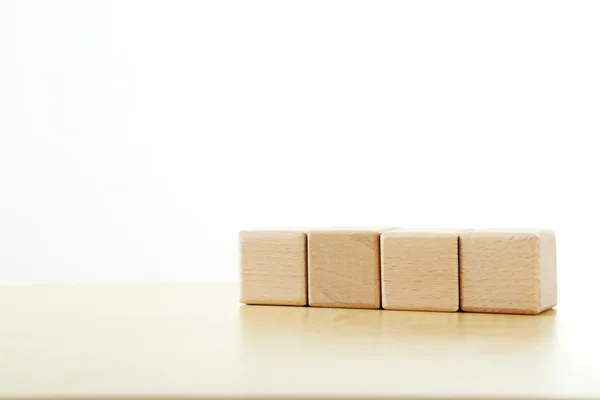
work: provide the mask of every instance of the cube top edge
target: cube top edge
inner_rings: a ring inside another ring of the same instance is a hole
[[[293,236],[299,235],[306,236],[308,232],[308,229],[294,228],[273,228],[271,229],[262,229],[244,230],[239,232],[239,237],[256,236],[283,235],[295,235]]]
[[[282,231],[295,231],[306,232],[312,229],[311,227],[301,226],[263,226],[265,227],[260,227],[244,229],[239,232],[261,232]]]
[[[476,229],[463,232],[459,235],[462,237],[475,237],[498,236],[530,236],[551,235],[555,235],[554,231],[550,229],[518,228],[513,229],[499,228],[487,228],[485,229]]]
[[[348,233],[376,233],[381,234],[381,233],[395,229],[398,227],[383,227],[385,226],[377,227],[365,227],[357,226],[355,227],[349,226],[347,227],[338,227],[318,228],[310,229],[308,233],[326,234],[333,233],[331,234]]]
[[[384,237],[392,237],[419,236],[426,237],[435,236],[445,236],[458,237],[462,233],[471,230],[467,228],[400,228],[397,229],[386,231],[381,235]]]

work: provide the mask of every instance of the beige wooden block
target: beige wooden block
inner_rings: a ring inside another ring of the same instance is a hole
[[[384,309],[423,311],[439,311],[454,312],[458,310],[459,304],[458,240],[460,229],[399,229],[386,232],[381,235],[381,249],[382,301]]]
[[[380,233],[386,228],[337,228],[324,230],[316,230],[309,232],[308,249],[309,305],[323,307],[374,308],[379,308],[381,303],[380,298]]]
[[[554,231],[548,230],[523,229],[517,230],[494,229],[486,229],[466,232],[460,235],[460,287],[461,309],[465,311],[480,312],[525,314],[537,314],[555,306],[557,301],[556,243]]]
[[[294,305],[303,306],[307,304],[307,237],[306,232],[293,230],[260,230],[258,231],[246,231],[240,232],[241,284],[241,302],[248,304],[281,305]]]

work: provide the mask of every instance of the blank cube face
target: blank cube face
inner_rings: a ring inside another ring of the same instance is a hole
[[[290,231],[253,231],[253,232],[240,232],[241,276],[241,302],[248,304],[281,305],[297,305],[302,306],[307,304],[307,264],[306,233]]]
[[[550,231],[503,231],[482,230],[468,232],[462,235],[460,241],[460,285],[461,309],[465,311],[502,313],[537,314],[555,306],[557,302],[556,289],[556,245],[554,233]]]
[[[388,309],[422,311],[439,311],[454,312],[458,310],[459,304],[458,261],[458,231],[446,232],[432,230],[430,231],[393,231],[384,233],[381,238],[382,254],[382,296],[383,308]]]
[[[315,231],[310,233],[308,242],[309,254],[309,305],[324,307],[375,308],[380,308],[380,276],[379,231],[355,231],[333,230],[331,231]]]

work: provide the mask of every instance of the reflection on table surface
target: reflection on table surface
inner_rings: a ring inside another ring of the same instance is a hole
[[[594,396],[600,394],[600,361],[595,329],[589,323],[586,331],[585,316],[573,309],[565,319],[558,310],[549,310],[536,316],[468,313],[403,312],[399,311],[253,306],[241,306],[239,316],[243,352],[248,359],[261,359],[263,364],[253,366],[255,377],[271,373],[270,365],[292,360],[303,370],[302,376],[321,390],[349,390],[359,393],[368,393],[368,388],[379,395],[392,395],[399,392],[416,396],[493,396],[527,397]],[[362,379],[367,379],[372,385],[366,385]],[[320,378],[328,384],[320,384]]]
[[[350,387],[361,393],[366,385],[361,381],[348,383],[347,379],[358,373],[364,379],[378,382],[377,394],[393,394],[399,386],[406,393],[418,395],[425,387],[430,395],[479,393],[539,393],[539,387],[542,383],[554,393],[560,383],[557,365],[557,310],[550,310],[537,316],[477,314],[465,313],[405,312],[400,311],[250,306],[242,306],[239,311],[243,358],[263,360],[263,364],[251,366],[253,376],[270,375],[272,364],[293,363],[304,371],[310,370],[311,383],[322,389],[327,388],[318,380],[327,381],[327,387]]]
[[[589,299],[581,296],[581,304],[569,305],[534,316],[339,309],[305,307],[243,306],[237,302],[237,285],[76,285],[0,288],[0,398],[67,396],[110,398],[121,396],[149,397],[268,396],[275,398],[306,396],[418,397],[569,398],[600,397],[600,358],[598,325],[588,307]]]
[[[334,336],[338,338],[362,336],[402,338],[404,341],[408,338],[429,338],[442,337],[446,340],[451,338],[480,337],[490,337],[517,338],[540,340],[551,340],[557,317],[557,311],[553,309],[536,316],[467,313],[461,312],[451,313],[375,310],[366,310],[333,308],[259,306],[245,305],[240,307],[239,316],[245,335],[268,331],[282,335],[298,336],[302,334],[322,334]]]

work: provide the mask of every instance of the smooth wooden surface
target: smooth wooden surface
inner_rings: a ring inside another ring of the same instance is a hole
[[[433,229],[400,229],[384,232],[381,236],[381,266],[382,288],[382,306],[386,309],[402,310],[437,311],[456,312],[459,307],[459,292],[458,239],[460,230]]]
[[[555,306],[557,301],[556,245],[554,232],[550,230],[497,230],[488,229],[464,232],[460,236],[460,285],[461,309],[465,311],[508,313],[529,314],[537,314]]]
[[[380,267],[380,235],[381,229],[345,229],[311,230],[308,235],[308,287],[309,305],[319,307],[379,308],[381,304]]]
[[[600,397],[600,327],[593,304],[599,304],[595,286],[575,278],[561,281],[561,303],[558,308],[535,316],[465,313],[446,313],[266,306],[241,306],[238,302],[238,284],[202,285],[122,285],[118,286],[84,285],[9,287],[0,288],[0,399],[38,398],[188,398],[333,398],[351,397],[356,398],[544,398],[579,399]]]
[[[254,231],[244,231],[239,234],[241,274],[241,290],[240,299],[242,303],[250,304],[307,305],[307,236],[305,232],[297,230],[256,230]]]

